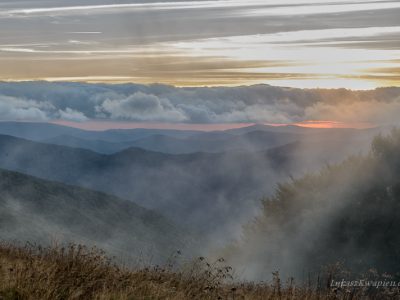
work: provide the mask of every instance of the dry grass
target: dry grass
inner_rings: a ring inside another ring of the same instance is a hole
[[[384,289],[371,291],[365,290],[334,290],[326,287],[326,283],[319,284],[319,288],[310,288],[306,286],[296,286],[293,280],[282,284],[277,273],[271,283],[234,283],[232,279],[232,271],[230,267],[225,266],[222,259],[209,263],[205,258],[199,258],[190,264],[183,266],[178,270],[174,270],[173,266],[145,268],[138,270],[128,270],[113,264],[101,251],[77,245],[71,245],[67,247],[56,246],[47,248],[31,245],[21,247],[3,243],[0,247],[0,299],[6,300],[29,299],[180,299],[311,299],[399,299],[399,295]]]

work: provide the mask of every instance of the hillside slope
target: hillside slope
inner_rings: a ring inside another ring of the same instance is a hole
[[[274,178],[264,153],[257,155],[250,155],[245,153],[217,154],[196,153],[181,155],[173,155],[131,148],[113,155],[104,155],[87,150],[33,142],[8,136],[0,136],[0,167],[42,178],[102,191],[134,202],[145,207],[161,212],[172,220],[202,231],[217,231],[230,222],[237,222],[241,215],[253,209],[254,205],[265,192],[266,187],[260,189],[265,178]]]
[[[400,206],[400,130],[394,130],[388,137],[379,136],[374,140],[370,154],[363,156],[354,156],[340,164],[328,166],[318,173],[313,173],[279,186],[274,196],[264,200],[262,214],[244,229],[244,238],[225,253],[238,266],[246,266],[246,275],[250,278],[258,278],[274,270],[280,270],[288,275],[298,275],[310,271],[318,271],[321,267],[340,263],[353,272],[364,272],[374,267],[382,273],[396,274],[400,269],[400,239],[398,233],[400,229],[400,221],[398,213]]]
[[[188,246],[189,240],[183,232],[162,216],[139,206],[130,201],[123,200],[106,194],[63,184],[47,181],[10,171],[0,170],[0,239],[37,242],[41,243],[58,242],[79,242],[91,245],[97,245],[120,257],[129,256],[137,257],[141,254],[151,255],[154,260],[165,258],[178,249],[182,249]]]

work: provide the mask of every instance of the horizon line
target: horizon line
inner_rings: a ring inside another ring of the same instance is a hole
[[[91,120],[82,122],[78,122],[63,120],[33,121],[34,120],[0,120],[0,123],[23,123],[46,124],[54,125],[83,130],[88,131],[126,130],[138,129],[159,130],[199,131],[200,132],[225,131],[227,130],[244,128],[256,126],[267,126],[272,128],[285,127],[293,127],[313,129],[359,129],[357,130],[377,128],[380,126],[368,123],[347,123],[334,121],[310,120],[294,123],[274,123],[260,122],[238,123],[216,123],[212,124],[208,123],[162,123],[130,122],[103,120]]]
[[[143,83],[132,81],[123,82],[101,81],[91,81],[69,80],[48,80],[44,79],[10,80],[4,79],[0,79],[0,83],[44,83],[55,84],[72,83],[81,84],[96,85],[100,84],[105,85],[124,85],[128,84],[137,85],[147,86],[158,85],[172,87],[180,89],[189,88],[231,88],[244,87],[265,86],[305,90],[345,90],[357,92],[360,91],[373,91],[379,89],[396,88],[400,88],[400,85],[389,85],[379,86],[374,88],[360,89],[355,89],[344,87],[335,87],[331,88],[323,87],[296,87],[284,85],[274,85],[267,83],[240,84],[214,85],[178,85],[170,84],[159,82]]]

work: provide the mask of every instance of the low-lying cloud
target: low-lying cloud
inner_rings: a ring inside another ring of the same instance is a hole
[[[114,85],[98,84],[31,82],[10,83],[2,82],[0,86],[0,120],[28,120],[39,121],[60,119],[71,121],[103,120],[114,121],[194,123],[203,124],[253,122],[278,123],[293,123],[311,120],[328,120],[342,122],[363,122],[380,125],[397,123],[397,117],[400,113],[400,87],[383,88],[367,91],[354,91],[343,89],[302,89],[278,87],[263,85],[233,87],[193,88],[181,88],[163,85],[148,85],[128,84]]]
[[[87,121],[88,119],[83,113],[72,109],[68,107],[64,110],[60,110],[59,113],[59,115],[60,119],[69,121],[80,122]]]
[[[47,120],[46,108],[44,103],[34,101],[11,97],[4,95],[0,95],[0,119],[3,120],[35,120],[42,121]]]
[[[186,117],[183,110],[175,106],[167,99],[158,97],[152,94],[146,94],[142,92],[137,92],[127,97],[121,96],[121,98],[108,98],[100,105],[96,107],[96,111],[105,114],[103,115],[112,119],[121,119],[145,121],[169,121],[176,122],[185,121]]]

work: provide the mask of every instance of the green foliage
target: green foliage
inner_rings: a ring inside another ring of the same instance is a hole
[[[243,241],[232,251],[230,258],[240,260],[242,264],[247,263],[260,264],[267,270],[273,266],[285,265],[288,273],[292,275],[305,270],[317,271],[323,266],[334,264],[339,261],[344,263],[354,273],[366,271],[371,268],[376,268],[381,271],[396,274],[400,271],[400,219],[398,215],[400,208],[400,129],[395,129],[387,136],[377,136],[372,144],[371,154],[364,156],[353,156],[340,164],[327,166],[320,171],[278,186],[273,196],[263,200],[263,212],[251,225],[245,228]]]
[[[394,128],[389,135],[385,136],[381,135],[379,135],[375,137],[372,143],[372,151],[375,155],[375,156],[386,159],[396,157],[394,154],[400,149],[400,129],[398,128]]]

